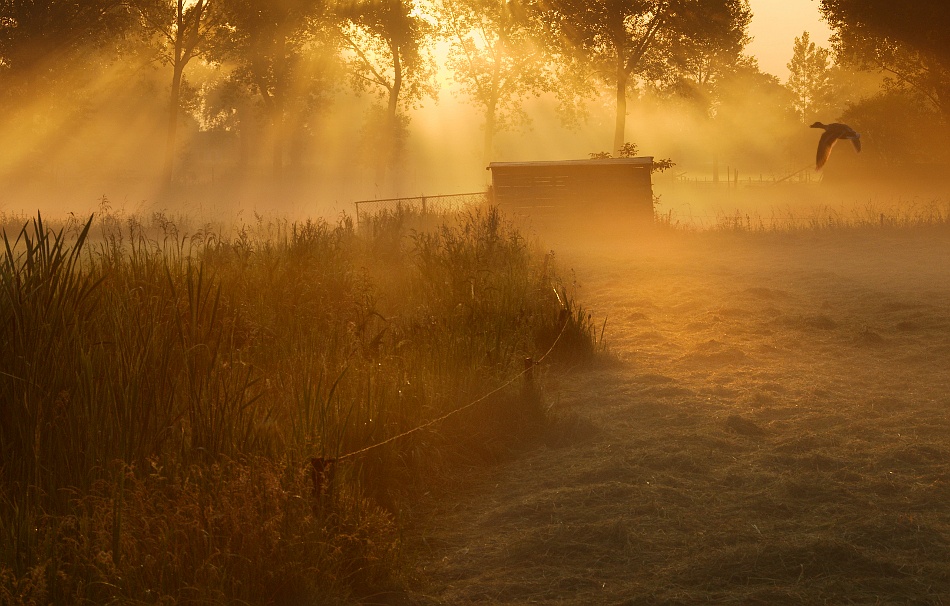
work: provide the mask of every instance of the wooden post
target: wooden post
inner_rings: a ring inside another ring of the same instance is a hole
[[[314,457],[310,459],[311,469],[311,478],[313,485],[313,493],[316,500],[319,503],[324,494],[328,496],[331,494],[334,471],[335,459],[320,457]]]

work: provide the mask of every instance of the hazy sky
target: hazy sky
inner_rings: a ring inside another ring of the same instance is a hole
[[[764,71],[778,76],[783,83],[788,79],[788,70],[786,64],[790,61],[795,37],[800,36],[805,31],[809,31],[810,39],[820,46],[829,47],[828,39],[830,31],[826,23],[820,19],[819,0],[750,0],[750,5],[754,15],[750,25],[750,35],[754,38],[747,48],[748,53],[758,58],[760,68]]]

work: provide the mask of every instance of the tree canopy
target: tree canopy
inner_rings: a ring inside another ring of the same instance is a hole
[[[790,72],[788,87],[794,96],[794,112],[801,123],[805,124],[817,119],[819,113],[829,105],[833,90],[830,74],[831,67],[829,50],[818,46],[811,40],[808,31],[795,38],[792,58],[788,65]]]
[[[922,0],[911,4],[882,0],[821,0],[822,14],[835,31],[835,48],[840,60],[865,68],[878,70],[888,75],[889,87],[913,91],[927,100],[946,120],[950,119],[950,13],[944,0]]]
[[[555,80],[549,63],[550,59],[542,42],[542,24],[523,2],[514,1],[502,3],[491,0],[445,0],[440,5],[439,14],[444,33],[450,43],[446,64],[468,101],[483,112],[484,124],[483,161],[490,160],[495,133],[529,124],[530,120],[522,104],[526,97],[539,95],[555,89]]]
[[[126,4],[107,0],[51,0],[40,2],[29,0],[1,0],[0,5],[0,64],[6,79],[4,88],[8,94],[32,94],[41,80],[47,85],[89,70],[91,63],[116,57],[124,43],[124,37],[135,25],[134,14]],[[28,90],[20,90],[19,86],[27,86]]]
[[[835,30],[834,58],[802,36],[790,52],[792,77],[784,84],[769,78],[745,52],[752,13],[748,0],[122,0],[0,0],[0,103],[3,107],[2,136],[18,143],[2,153],[29,169],[44,164],[65,138],[78,150],[91,130],[103,145],[116,134],[141,138],[131,148],[148,151],[135,159],[136,170],[151,171],[163,182],[187,178],[188,165],[225,155],[241,175],[252,165],[272,177],[285,177],[306,162],[316,166],[332,145],[353,145],[337,157],[363,156],[376,171],[376,184],[397,193],[394,165],[421,149],[412,135],[434,124],[414,119],[435,106],[440,86],[449,88],[478,111],[451,124],[452,145],[464,130],[469,156],[488,161],[524,142],[495,137],[508,130],[529,130],[533,125],[578,127],[582,118],[596,113],[592,129],[614,156],[632,139],[645,149],[658,117],[681,111],[689,120],[669,121],[683,140],[679,148],[726,159],[733,153],[715,133],[727,128],[754,133],[760,118],[789,121],[774,108],[794,105],[799,120],[838,119],[842,110],[868,93],[847,85],[856,66],[878,70],[887,76],[887,108],[910,100],[947,118],[950,114],[950,13],[937,0],[924,0],[909,8],[884,0],[821,0],[821,10]],[[869,121],[883,114],[869,105],[865,115]],[[116,123],[132,119],[139,123],[135,130]]]
[[[408,121],[406,110],[427,96],[435,96],[437,92],[432,82],[436,69],[427,47],[432,26],[415,11],[412,2],[404,0],[350,2],[338,11],[344,63],[356,89],[376,94],[384,102],[381,121],[370,115],[369,125],[379,125],[372,131],[379,132],[381,144],[372,146],[381,150],[373,153],[377,180],[383,180],[399,161]]]
[[[559,32],[561,41],[573,49],[573,60],[587,67],[593,75],[614,90],[616,105],[613,150],[618,154],[625,141],[628,96],[637,82],[672,81],[679,77],[693,81],[696,87],[708,87],[731,60],[735,62],[749,39],[746,32],[752,14],[744,0],[642,0],[635,2],[620,0],[549,0],[548,18]]]
[[[707,0],[706,2],[685,4],[680,10],[684,13],[679,21],[680,26],[673,41],[672,58],[678,69],[671,75],[673,79],[672,88],[682,95],[695,100],[710,114],[714,113],[719,100],[718,85],[724,77],[733,74],[750,60],[742,54],[751,39],[747,33],[752,14],[747,0]]]

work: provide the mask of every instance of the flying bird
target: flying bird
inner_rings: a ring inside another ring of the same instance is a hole
[[[824,124],[820,122],[815,122],[810,128],[821,128],[825,131],[820,138],[817,151],[816,162],[816,170],[820,170],[828,160],[833,146],[840,139],[846,139],[851,140],[857,152],[861,152],[860,134],[856,132],[850,127],[841,123]]]

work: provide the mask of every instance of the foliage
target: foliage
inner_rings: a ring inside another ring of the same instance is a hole
[[[334,59],[337,47],[327,8],[323,3],[306,0],[290,0],[279,2],[258,2],[254,0],[227,0],[222,9],[224,26],[216,30],[211,57],[215,60],[232,64],[234,68],[228,79],[234,84],[228,88],[239,96],[227,98],[228,104],[217,107],[215,114],[245,112],[250,108],[240,100],[242,96],[251,93],[257,96],[260,109],[269,127],[272,140],[269,150],[275,175],[281,174],[290,152],[290,142],[295,133],[306,130],[307,118],[325,99],[335,85]],[[244,116],[240,121],[248,131],[254,122],[252,116]]]
[[[616,0],[601,0],[594,2],[582,2],[578,0],[554,0],[546,4],[545,15],[560,36],[573,50],[573,60],[584,66],[602,82],[614,88],[616,96],[616,106],[613,149],[617,153],[624,142],[627,98],[632,88],[639,82],[675,82],[677,78],[698,76],[704,85],[710,84],[729,56],[735,56],[748,41],[745,31],[751,15],[745,3],[719,0],[655,0],[633,3]]]
[[[322,0],[131,0],[119,3],[10,1],[0,4],[0,92],[11,104],[2,126],[4,139],[19,142],[3,148],[0,171],[18,182],[36,178],[46,186],[65,176],[70,183],[88,175],[88,166],[127,180],[165,165],[165,182],[177,162],[180,180],[220,181],[221,169],[256,181],[269,163],[276,187],[284,187],[283,177],[298,176],[323,185],[345,170],[344,181],[363,170],[350,160],[357,156],[376,165],[376,195],[405,193],[408,179],[428,179],[405,159],[432,157],[431,141],[410,144],[415,112],[438,92],[440,70],[452,71],[457,91],[478,110],[485,133],[479,142],[484,160],[491,157],[497,133],[528,127],[534,119],[560,118],[562,124],[577,128],[591,111],[608,112],[613,119],[612,156],[621,152],[630,115],[660,117],[681,111],[709,119],[698,122],[655,120],[649,126],[677,132],[662,143],[679,158],[762,164],[791,139],[776,132],[775,109],[795,105],[800,120],[811,111],[830,122],[864,93],[852,81],[854,61],[870,67],[880,57],[890,77],[888,90],[913,91],[938,109],[946,95],[946,70],[939,64],[941,31],[918,18],[935,10],[930,1],[883,24],[891,9],[876,0],[865,5],[844,0],[826,1],[826,13],[838,30],[837,57],[844,67],[806,61],[828,53],[805,44],[788,87],[775,84],[744,54],[750,13],[747,0],[554,1],[412,0],[329,2]],[[352,103],[354,93],[370,92],[374,98]],[[907,34],[908,24],[920,26],[920,36]],[[789,88],[799,97],[795,104],[785,98]],[[627,104],[637,102],[643,111],[627,112]],[[833,86],[834,99],[820,99]],[[939,10],[929,22],[942,24]],[[761,130],[775,134],[767,144]],[[332,197],[330,185],[319,194]],[[450,128],[449,135],[470,129]]]
[[[617,157],[622,158],[632,158],[637,157],[639,150],[637,145],[626,141],[621,147]],[[671,168],[677,164],[670,159],[667,158],[663,159],[654,159],[650,172],[663,172]],[[591,160],[609,159],[613,157],[610,152],[597,152],[589,154]]]
[[[583,66],[599,80],[615,88],[617,102],[613,149],[618,152],[624,140],[627,94],[637,78],[656,79],[669,69],[669,53],[672,34],[669,30],[674,7],[669,0],[632,3],[607,0],[591,2],[576,0],[555,0],[545,5],[545,17],[557,30],[559,36],[570,44],[573,60]]]
[[[385,2],[367,2],[348,5],[338,13],[342,21],[342,37],[346,51],[345,61],[355,87],[359,90],[373,92],[386,100],[387,106],[396,109],[413,108],[422,98],[436,94],[432,82],[434,67],[431,55],[426,47],[432,27],[426,20],[417,15],[411,2],[393,0]]]
[[[950,16],[942,0],[928,0],[914,3],[911,7],[885,0],[856,1],[852,0],[821,0],[821,11],[835,31],[835,49],[840,61],[866,69],[879,71],[887,75],[886,87],[910,91],[922,97],[940,113],[945,121],[950,114]]]
[[[382,224],[374,233],[359,237],[350,221],[258,222],[230,236],[204,228],[190,234],[164,214],[149,219],[111,214],[53,232],[39,217],[6,242],[0,265],[0,337],[9,345],[0,352],[0,600],[11,604],[132,602],[289,603],[337,601],[355,592],[382,591],[398,583],[398,534],[393,515],[409,490],[458,457],[475,451],[496,458],[523,427],[503,422],[522,404],[516,388],[503,391],[456,423],[429,428],[336,464],[332,481],[311,475],[310,457],[335,457],[383,442],[477,398],[522,371],[524,357],[538,357],[557,342],[556,358],[582,360],[593,354],[593,333],[558,279],[551,256],[538,254],[494,211],[470,214],[432,231],[408,232],[411,217]]]
[[[667,75],[666,87],[674,90],[680,95],[691,99],[709,115],[714,115],[719,102],[719,86],[723,78],[750,62],[750,58],[743,56],[743,51],[751,39],[748,35],[748,27],[753,15],[747,0],[717,0],[684,5],[678,20],[680,25],[673,41],[672,59],[677,68],[676,72]]]
[[[383,102],[383,120],[376,120],[378,126],[374,129],[380,136],[382,153],[375,153],[378,179],[397,165],[405,139],[405,128],[409,120],[407,110],[417,105],[425,96],[436,97],[437,90],[433,83],[436,69],[428,44],[432,26],[415,12],[415,3],[410,0],[386,0],[381,2],[367,1],[345,4],[338,12],[344,64],[357,90],[374,92]]]
[[[792,107],[795,99],[788,87],[782,85],[776,76],[761,72],[756,62],[740,63],[732,73],[724,74],[719,86],[719,102],[715,118],[728,132],[735,133],[747,142],[759,137],[763,126],[761,120],[752,120],[753,117],[766,116],[773,124],[767,130],[773,130],[778,126],[792,118],[798,124],[800,118],[775,109]],[[775,141],[768,141],[766,145],[775,146]]]
[[[950,157],[943,142],[948,134],[949,125],[943,123],[934,108],[919,97],[907,91],[895,90],[885,90],[851,105],[843,112],[842,119],[875,143],[866,150],[870,158],[876,158],[886,165],[897,166],[913,164],[934,165],[950,161]]]
[[[549,63],[550,57],[540,39],[543,26],[524,2],[499,3],[488,0],[443,0],[439,5],[439,15],[445,36],[452,41],[446,63],[470,103],[482,110],[484,118],[483,162],[487,162],[492,154],[493,139],[496,133],[520,128],[529,124],[530,120],[522,105],[523,99],[554,90],[557,86]]]
[[[88,62],[115,56],[123,45],[123,37],[132,28],[134,21],[130,12],[124,4],[105,0],[89,0],[82,2],[59,0],[36,2],[28,0],[6,0],[0,4],[0,63],[12,73],[22,78],[46,77],[56,80],[68,75]]]
[[[172,75],[170,91],[168,125],[163,172],[163,182],[170,183],[172,179],[177,141],[178,119],[182,109],[181,104],[184,70],[193,59],[208,53],[208,44],[212,31],[220,25],[220,0],[199,0],[187,6],[182,0],[133,0],[129,3],[139,14],[143,23],[143,31],[157,38],[158,56],[161,62],[172,67]]]

